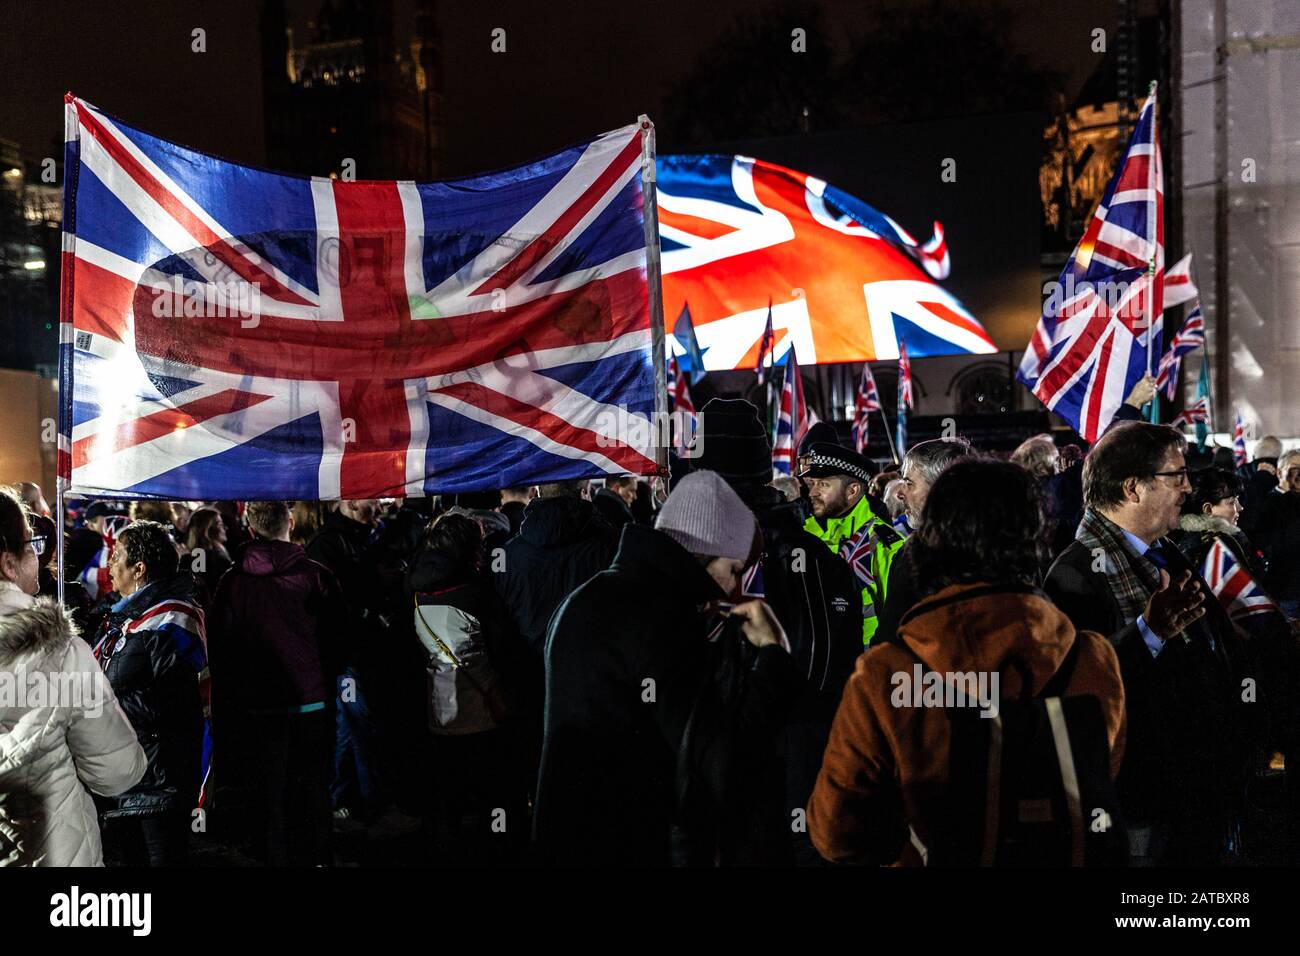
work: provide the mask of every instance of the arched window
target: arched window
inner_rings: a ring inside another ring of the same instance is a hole
[[[956,412],[965,416],[969,414],[1003,413],[1011,411],[1013,406],[1013,398],[1010,380],[1005,366],[991,363],[985,363],[965,370],[959,374],[954,383],[953,389],[956,393]]]

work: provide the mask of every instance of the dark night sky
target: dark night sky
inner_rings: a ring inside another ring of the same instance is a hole
[[[726,26],[752,9],[755,0],[664,0],[648,3],[443,2],[437,5],[444,57],[445,169],[449,176],[504,166],[633,121],[639,112],[661,115],[664,94]],[[51,154],[62,135],[61,95],[68,89],[142,129],[240,161],[261,162],[263,149],[257,0],[228,0],[222,3],[85,2],[0,0],[0,62],[4,68],[4,92],[0,96],[0,138],[18,141],[31,159]],[[1063,71],[1077,88],[1097,60],[1089,48],[1090,31],[1097,26],[1114,29],[1115,0],[1006,0],[1000,5],[1021,15],[1007,40],[1038,63]],[[865,3],[826,2],[827,23],[837,39],[858,26]],[[319,5],[316,0],[290,0],[291,17],[300,30]],[[499,25],[507,30],[507,54],[490,52],[490,32]],[[207,30],[207,53],[191,53],[190,31],[197,26]],[[411,24],[414,0],[396,0],[399,26]],[[663,129],[660,141],[671,146],[671,132]],[[982,0],[952,0],[984,7]]]

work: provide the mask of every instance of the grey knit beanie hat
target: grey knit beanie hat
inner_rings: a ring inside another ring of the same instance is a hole
[[[718,474],[710,471],[696,471],[679,481],[661,509],[656,525],[657,529],[670,537],[692,554],[721,557],[743,561],[750,557],[755,538],[756,524],[753,514],[740,498]]]

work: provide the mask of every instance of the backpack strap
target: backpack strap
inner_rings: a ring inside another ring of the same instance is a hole
[[[1037,697],[1043,699],[1062,696],[1065,689],[1075,669],[1080,652],[1081,643],[1083,639],[1081,632],[1076,632],[1075,638],[1065,656],[1055,672],[1044,685]]]

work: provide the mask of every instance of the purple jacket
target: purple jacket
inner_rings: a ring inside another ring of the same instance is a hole
[[[245,713],[298,711],[334,698],[334,679],[344,665],[347,615],[341,592],[331,571],[308,557],[300,545],[256,538],[240,552],[233,567],[220,579],[208,621],[209,658],[215,699],[214,713],[226,706]]]

